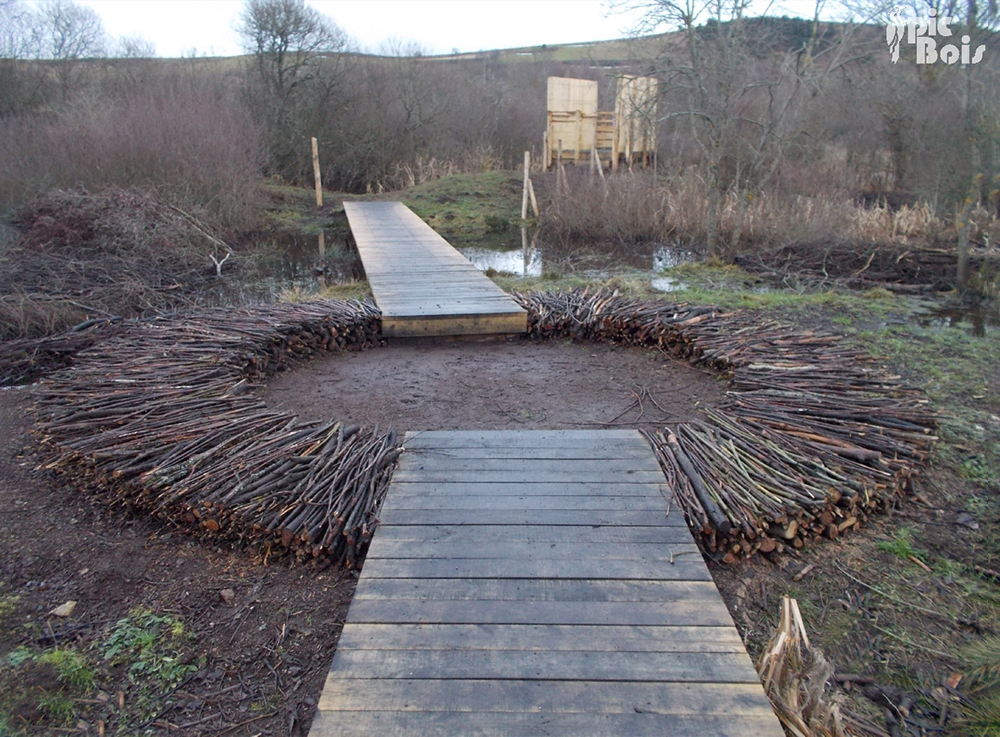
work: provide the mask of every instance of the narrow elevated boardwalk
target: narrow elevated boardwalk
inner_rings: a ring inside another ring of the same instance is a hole
[[[526,311],[401,202],[345,202],[344,206],[376,303],[383,313],[382,332],[385,337],[399,337],[510,334],[524,333],[527,323]]]
[[[495,432],[410,432],[390,489],[313,724],[311,736],[431,734],[458,735],[634,735],[779,737],[783,734],[730,617],[677,509],[668,515],[663,476],[646,441],[635,431]]]

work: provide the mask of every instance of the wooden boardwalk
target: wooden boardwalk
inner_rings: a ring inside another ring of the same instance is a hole
[[[664,478],[646,441],[635,431],[469,432],[409,432],[349,613],[311,732],[312,737],[343,735],[617,735],[782,737],[783,733],[728,612],[677,508],[666,516]]]
[[[382,312],[382,332],[385,337],[399,337],[510,334],[524,333],[527,325],[526,312],[468,260],[403,204],[396,202],[348,202],[344,206],[375,300]]]

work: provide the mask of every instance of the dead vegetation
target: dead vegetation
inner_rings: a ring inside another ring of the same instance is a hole
[[[928,205],[890,207],[884,200],[866,204],[863,199],[854,199],[845,191],[827,190],[812,196],[782,196],[778,193],[758,193],[743,213],[734,193],[722,197],[716,228],[727,237],[724,257],[751,271],[779,271],[855,289],[887,284],[903,292],[953,288],[957,277],[958,233],[952,221],[938,216]],[[540,241],[558,246],[596,244],[609,248],[652,242],[662,243],[705,256],[708,187],[695,169],[662,178],[647,172],[625,172],[602,180],[571,172],[569,193],[551,194],[538,225]],[[970,213],[971,267],[988,280],[1000,265],[1000,221],[992,211],[978,207]]]
[[[153,310],[165,310],[192,304],[199,293],[219,275],[214,261],[226,259],[231,250],[216,226],[177,207],[138,191],[111,189],[97,195],[82,191],[54,190],[25,207],[17,217],[21,238],[0,253],[0,339],[35,337],[62,331],[94,318],[128,317]],[[230,259],[225,268],[233,269],[238,259]]]

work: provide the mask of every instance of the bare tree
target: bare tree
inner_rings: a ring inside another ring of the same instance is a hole
[[[23,60],[38,56],[37,18],[21,0],[0,0],[0,117],[22,112],[40,98],[42,76],[37,68],[28,67]]]
[[[64,100],[69,97],[78,63],[82,59],[98,57],[106,53],[108,40],[101,19],[93,9],[75,4],[70,0],[48,0],[40,4],[37,25],[39,41],[39,56],[55,61],[60,90]]]
[[[279,100],[287,99],[299,85],[315,77],[318,61],[323,55],[341,52],[347,49],[348,37],[331,19],[305,4],[303,0],[247,0],[237,30],[242,40],[244,49],[253,56],[258,78]]]
[[[902,4],[883,0],[841,0],[849,13],[874,18],[888,28],[890,38],[897,25],[893,72],[883,84],[879,108],[885,124],[886,145],[892,159],[896,190],[934,205],[936,211],[954,215],[958,246],[958,288],[964,292],[969,282],[969,253],[974,233],[973,212],[981,206],[998,207],[996,185],[1000,178],[1000,68],[996,55],[996,31],[1000,26],[1000,8],[995,0],[905,0]],[[920,60],[907,39],[914,30],[933,46],[933,56]],[[969,50],[969,57],[959,64],[943,62],[947,44]],[[930,29],[929,18],[935,18],[936,33]]]
[[[662,121],[686,132],[701,150],[708,190],[706,233],[710,254],[723,256],[737,247],[751,201],[772,178],[789,147],[795,144],[801,133],[805,100],[820,92],[827,77],[851,58],[848,52],[852,27],[841,27],[836,35],[827,37],[819,21],[820,1],[812,21],[747,17],[752,0],[643,0],[624,5],[642,11],[637,33],[677,30],[661,57],[654,62],[654,73],[661,79]],[[732,233],[719,233],[721,208],[727,195],[737,202]]]
[[[342,75],[338,55],[349,49],[349,37],[331,19],[305,4],[303,0],[247,0],[237,27],[244,48],[252,58],[247,93],[251,108],[268,131],[268,141],[273,171],[294,178],[304,171],[307,131],[318,109],[322,109],[339,84]]]
[[[120,37],[115,44],[114,54],[115,58],[132,60],[141,59],[148,59],[156,56],[156,47],[154,43],[143,37],[134,35]]]
[[[18,59],[32,56],[36,45],[36,40],[34,36],[33,20],[31,12],[21,0],[0,0],[0,58],[7,59]]]

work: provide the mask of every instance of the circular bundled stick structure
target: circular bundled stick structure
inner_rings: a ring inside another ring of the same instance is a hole
[[[817,537],[834,538],[863,522],[867,514],[883,510],[910,487],[912,474],[927,459],[936,441],[936,418],[923,394],[876,366],[870,356],[843,346],[840,337],[818,331],[802,331],[743,311],[725,312],[712,308],[631,300],[612,292],[534,293],[517,297],[529,313],[529,334],[537,338],[567,337],[653,346],[727,375],[732,387],[722,408],[705,412],[707,420],[685,423],[648,435],[669,484],[689,523],[709,552],[727,563],[757,553],[774,554]]]
[[[113,337],[77,355],[73,367],[42,383],[37,402],[38,432],[50,455],[42,467],[66,474],[79,483],[97,483],[115,498],[175,523],[198,524],[207,531],[237,538],[275,541],[294,550],[299,557],[324,556],[351,566],[374,529],[379,506],[400,451],[395,433],[331,423],[302,423],[290,414],[272,411],[252,395],[252,381],[319,352],[374,345],[379,341],[381,317],[373,302],[331,301],[241,309],[210,309],[125,323]]]
[[[270,410],[253,395],[253,382],[319,352],[378,345],[382,318],[372,301],[325,301],[234,309],[206,309],[115,324],[104,338],[74,356],[71,367],[43,381],[37,397],[38,432],[48,455],[42,466],[176,524],[197,525],[207,532],[288,547],[300,558],[321,557],[351,567],[372,535],[400,448],[395,432],[329,423],[300,423],[294,415]],[[613,291],[514,295],[528,311],[529,337],[617,341],[657,348],[727,375],[732,387],[722,408],[705,410],[705,418],[647,434],[677,501],[707,552],[727,562],[759,552],[771,555],[821,536],[833,538],[862,523],[869,513],[881,511],[909,488],[911,476],[933,449],[935,418],[922,394],[877,367],[868,355],[844,347],[836,335],[795,329],[748,313],[625,298]]]

